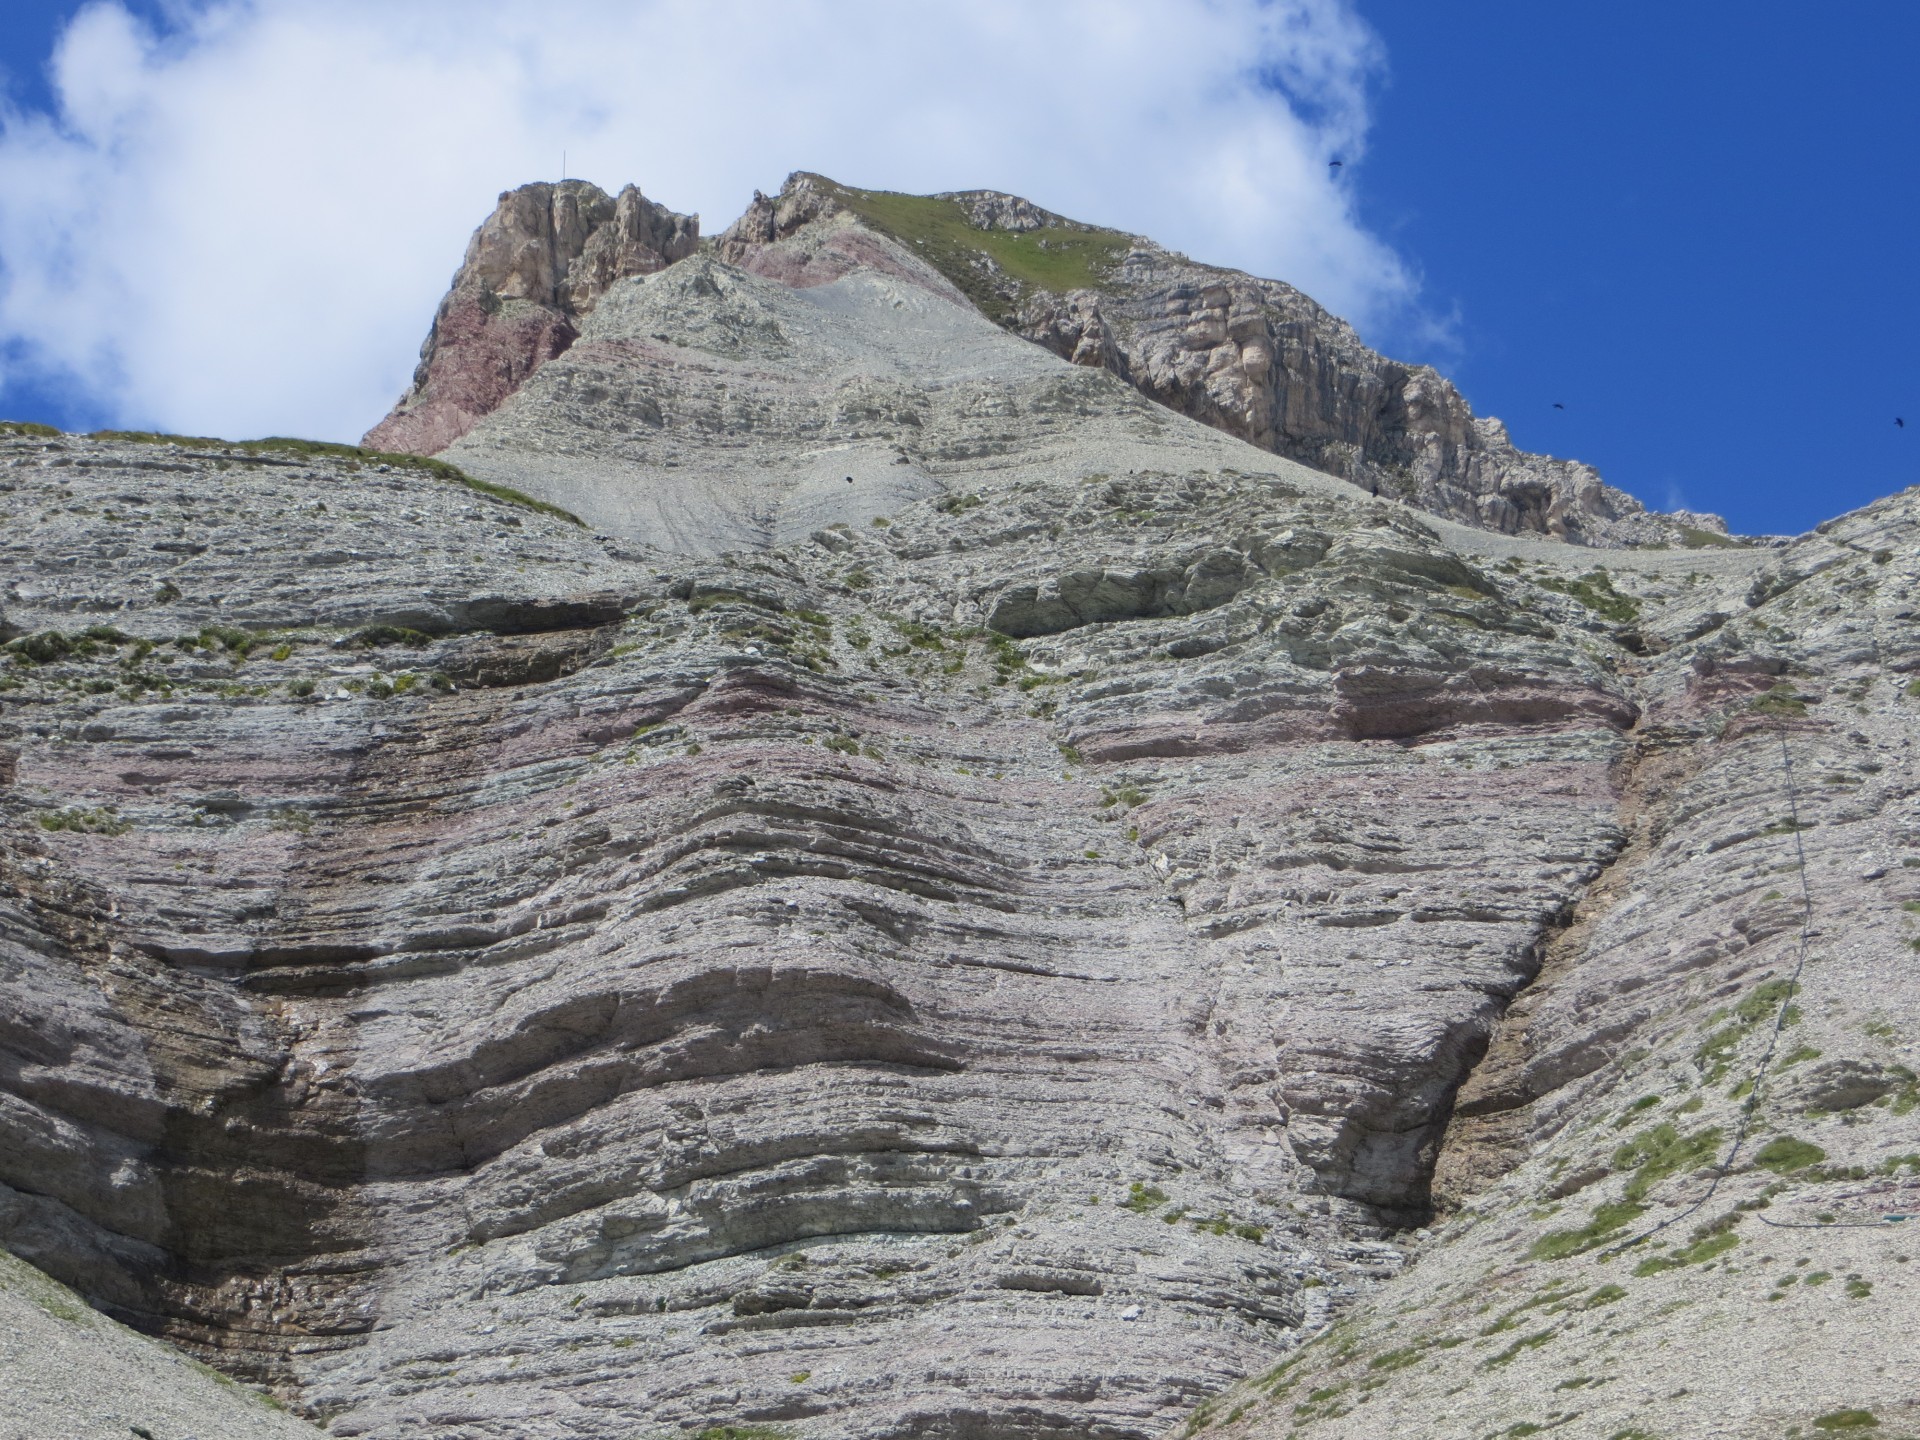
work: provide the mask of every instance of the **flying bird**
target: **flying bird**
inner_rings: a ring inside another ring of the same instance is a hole
[[[1905,428],[1904,418],[1896,416],[1894,422],[1897,428]]]
[[[1562,402],[1553,402],[1553,409],[1564,411],[1566,407]]]
[[[1343,161],[1337,158],[1329,161],[1329,170],[1337,170],[1343,167]]]

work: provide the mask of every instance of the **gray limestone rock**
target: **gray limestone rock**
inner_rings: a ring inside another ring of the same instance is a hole
[[[353,453],[10,434],[0,451],[0,1244],[112,1316],[178,1345],[342,1436],[620,1437],[751,1428],[756,1436],[1142,1437],[1189,1432],[1460,1437],[1547,1427],[1767,1437],[1859,1409],[1896,1434],[1913,1419],[1901,1346],[1920,1308],[1898,1221],[1914,1204],[1913,795],[1919,495],[1898,495],[1782,547],[1589,549],[1424,514],[1154,404],[1115,375],[1020,340],[921,276],[890,240],[894,259],[799,286],[706,255],[613,283],[560,354],[450,451],[466,472]],[[803,238],[820,268],[880,242],[842,217]],[[0,1350],[0,1381],[61,1393],[42,1353]],[[1815,948],[1797,978],[1803,852]]]
[[[983,190],[910,198],[853,189],[801,172],[772,200],[762,197],[720,239],[721,254],[738,264],[805,285],[868,258],[819,253],[821,228],[868,227],[932,263],[998,323],[1080,365],[1098,366],[1127,380],[1156,401],[1267,449],[1449,518],[1504,533],[1539,533],[1596,546],[1680,543],[1712,546],[1726,531],[1719,517],[1686,513],[1656,516],[1585,464],[1518,451],[1499,420],[1474,416],[1459,392],[1431,367],[1402,365],[1363,346],[1351,327],[1287,284],[1191,261],[1148,240],[1070,221],[1018,197]],[[999,235],[1020,236],[1027,250],[995,245]],[[953,238],[962,225],[979,233],[975,240]]]
[[[613,198],[586,181],[530,184],[502,194],[495,212],[474,233],[461,267],[433,319],[411,387],[385,419],[368,433],[365,444],[378,450],[432,454],[445,448],[511,395],[537,368],[572,345],[581,322],[616,281],[658,270],[693,253],[698,241],[698,217],[678,215],[647,199],[631,184]]]

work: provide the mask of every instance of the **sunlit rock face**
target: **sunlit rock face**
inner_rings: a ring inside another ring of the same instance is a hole
[[[1431,367],[1400,364],[1365,347],[1350,326],[1287,284],[1195,262],[1149,240],[1071,221],[1018,197],[986,190],[920,197],[861,191],[800,171],[773,197],[761,195],[711,245],[718,259],[802,291],[858,273],[944,299],[1080,365],[1106,370],[1161,404],[1283,456],[1437,515],[1501,533],[1546,535],[1588,545],[1711,544],[1726,528],[1716,515],[1652,513],[1585,464],[1517,450],[1500,420],[1475,416],[1457,390]],[[694,253],[699,219],[675,214],[627,186],[615,200],[584,181],[509,190],[476,234],[423,346],[413,385],[365,442],[377,449],[441,454],[575,343],[587,318],[615,280],[655,272]],[[629,323],[624,337],[643,366],[650,333]],[[658,413],[620,417],[657,428]],[[605,351],[587,369],[606,373]],[[623,327],[601,327],[603,342]]]
[[[1740,1167],[1727,1194],[1788,1212],[1859,1171],[1897,1190],[1916,1004],[1873,946],[1904,941],[1910,586],[1920,554],[1905,496],[1781,549],[1593,551],[1428,516],[1154,403],[1119,375],[1020,339],[901,242],[824,211],[772,237],[608,281],[572,339],[443,452],[465,471],[323,450],[0,436],[5,663],[0,673],[0,1242],[104,1309],[271,1390],[334,1435],[620,1437],[751,1426],[793,1436],[1150,1437],[1294,1353],[1326,1386],[1247,1388],[1202,1419],[1282,1435],[1302,1403],[1358,1436],[1378,1403],[1407,1434],[1462,1435],[1489,1409],[1542,1425],[1561,1379],[1548,1340],[1500,1361],[1452,1310],[1604,1263],[1547,1235],[1589,1224],[1592,1197],[1679,1214],[1736,1114],[1788,945],[1777,747],[1802,746],[1812,890],[1848,980],[1799,1003],[1812,1050],[1770,1083],[1766,1125],[1821,1146],[1841,1169]],[[1715,1357],[1719,1405],[1760,1361],[1679,1330],[1628,1261],[1609,1321]],[[1889,1311],[1778,1305],[1755,1334],[1863,1352]],[[1865,1406],[1898,1384],[1834,1361]],[[1592,1403],[1613,1431],[1632,1428],[1624,1386]],[[1681,1397],[1653,1424],[1677,1435],[1707,1411]],[[1691,1164],[1645,1165],[1664,1122]],[[1815,1415],[1748,1407],[1770,1434]],[[1722,1227],[1758,1255],[1758,1220]]]
[[[698,241],[698,217],[678,215],[646,198],[631,184],[612,198],[587,181],[529,184],[501,195],[495,212],[474,234],[462,264],[435,315],[411,385],[390,414],[369,432],[364,443],[376,450],[433,454],[445,448],[498,406],[547,361],[564,352],[578,335],[578,325],[616,281],[657,271],[693,253]]]
[[[955,289],[1005,327],[1077,364],[1107,369],[1162,404],[1265,449],[1342,477],[1366,490],[1472,526],[1509,534],[1542,534],[1595,546],[1677,543],[1726,533],[1718,516],[1652,513],[1585,464],[1517,450],[1499,420],[1475,416],[1455,387],[1430,367],[1402,364],[1366,348],[1349,325],[1282,281],[1195,262],[1149,240],[1071,221],[1014,196],[986,190],[914,198],[850,189],[818,175],[798,173],[775,198],[762,196],[718,240],[724,258],[789,284],[807,286],[862,268],[880,268],[908,278],[933,270],[932,288]]]

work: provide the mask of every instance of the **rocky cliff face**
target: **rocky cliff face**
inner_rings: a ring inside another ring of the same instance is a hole
[[[1920,989],[1907,963],[1920,847],[1912,739],[1920,495],[1900,495],[1781,549],[1592,551],[1428,517],[1154,404],[1104,366],[1073,365],[954,302],[959,285],[894,241],[831,279],[877,232],[839,214],[755,250],[819,282],[799,287],[705,255],[612,285],[557,356],[449,450],[466,472],[319,448],[0,436],[0,1243],[107,1311],[265,1387],[334,1435],[945,1437],[1536,1433],[1769,1436],[1917,1422],[1897,1343],[1920,1316],[1903,1214],[1913,1209]],[[47,1380],[37,1356],[0,1350],[0,1365]]]
[[[981,313],[1076,364],[1106,369],[1161,404],[1269,450],[1435,514],[1502,533],[1537,533],[1589,545],[1716,544],[1726,533],[1719,517],[1689,513],[1656,516],[1583,464],[1519,451],[1498,420],[1476,418],[1456,389],[1430,367],[1402,365],[1365,348],[1349,326],[1288,285],[1190,261],[1145,239],[1070,221],[1016,197],[986,190],[919,197],[856,190],[800,172],[774,198],[760,195],[719,239],[715,253],[731,264],[801,289],[858,272],[889,275]],[[414,387],[365,442],[380,449],[439,454],[575,341],[578,323],[613,278],[647,273],[692,252],[697,225],[643,200],[630,186],[615,204],[583,181],[511,191],[478,233],[426,342]],[[534,302],[502,310],[494,296]]]
[[[678,215],[651,201],[630,184],[613,198],[586,181],[530,184],[501,194],[496,210],[475,233],[449,291],[437,311],[410,388],[387,417],[368,434],[365,442],[375,449],[432,455],[456,440],[515,391],[540,365],[569,348],[580,322],[615,281],[661,269],[693,253],[698,241],[698,217]]]
[[[1518,451],[1497,420],[1476,418],[1456,389],[1430,367],[1401,365],[1364,347],[1348,325],[1287,284],[1191,261],[1148,240],[1070,221],[1014,196],[985,190],[913,198],[859,191],[805,173],[791,176],[778,198],[760,197],[720,239],[721,254],[748,268],[803,285],[870,261],[845,239],[848,229],[879,231],[930,263],[1000,324],[1076,363],[1104,367],[1168,407],[1270,450],[1436,514],[1503,533],[1539,533],[1597,546],[1706,542],[1726,531],[1718,517],[1690,514],[1657,517],[1586,465]]]

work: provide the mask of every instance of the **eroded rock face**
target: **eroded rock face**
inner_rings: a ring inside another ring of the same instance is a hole
[[[949,462],[937,496],[760,559],[689,561],[608,539],[417,472],[69,440],[14,446],[11,614],[38,648],[9,671],[7,1142],[0,1222],[10,1247],[119,1313],[275,1388],[341,1433],[406,1434],[450,1407],[524,1432],[623,1435],[645,1425],[815,1422],[837,1433],[1154,1434],[1202,1394],[1251,1369],[1383,1264],[1382,1228],[1420,1218],[1450,1099],[1557,920],[1619,845],[1608,774],[1635,703],[1585,648],[1585,608],[1454,553],[1422,522],[1208,430],[1131,442],[1203,467],[1052,479],[994,453]],[[975,621],[1088,574],[1171,577],[1053,617],[1025,647]]]
[[[1227,1435],[1281,1436],[1301,1426],[1346,1440],[1389,1434],[1448,1440],[1563,1424],[1597,1433],[1767,1435],[1912,1428],[1920,1412],[1903,1373],[1920,1296],[1911,1267],[1920,1162],[1912,1147],[1920,983],[1911,964],[1920,844],[1912,675],[1920,663],[1913,604],[1920,573],[1920,497],[1910,491],[1829,524],[1780,553],[1738,600],[1684,603],[1665,586],[1641,591],[1646,655],[1621,662],[1643,712],[1616,775],[1624,849],[1547,946],[1540,976],[1511,1006],[1456,1104],[1434,1177],[1444,1214],[1415,1268],[1353,1311],[1322,1343],[1211,1409]]]
[[[1430,367],[1402,365],[1365,348],[1349,326],[1285,283],[1195,263],[1150,241],[1071,222],[1016,196],[981,190],[929,197],[984,234],[1096,236],[1113,241],[1080,288],[1049,288],[1000,267],[989,254],[942,238],[934,248],[894,211],[875,208],[875,196],[797,172],[774,198],[760,194],[716,242],[715,254],[732,266],[803,289],[862,273],[900,280],[963,306],[977,306],[1008,329],[1079,365],[1103,368],[1170,408],[1274,452],[1442,516],[1505,534],[1540,534],[1596,546],[1673,543],[1726,533],[1719,517],[1686,512],[1656,516],[1585,464],[1519,451],[1499,421],[1475,416],[1455,388]],[[694,252],[699,221],[664,210],[629,185],[615,201],[584,181],[509,191],[477,235],[426,340],[413,387],[365,441],[376,448],[436,455],[461,438],[578,338],[580,324],[615,280],[654,272]]]
[[[578,334],[578,325],[616,281],[658,270],[693,253],[698,243],[698,217],[674,214],[628,185],[614,198],[584,180],[530,184],[501,194],[496,210],[475,233],[424,344],[411,388],[364,440],[374,449],[430,455],[441,451],[502,403],[542,364],[567,350]]]
[[[1899,496],[1781,550],[1591,552],[1429,517],[1155,406],[1102,367],[1072,366],[895,270],[793,287],[705,255],[609,289],[578,339],[456,447],[463,465],[585,515],[593,529],[422,469],[236,448],[0,437],[0,603],[12,628],[0,679],[0,1242],[104,1308],[265,1385],[336,1435],[619,1436],[753,1424],[805,1437],[1150,1437],[1308,1344],[1304,1360],[1208,1413],[1263,1434],[1316,1425],[1474,1440],[1586,1406],[1614,1432],[1697,1433],[1727,1415],[1768,1437],[1854,1403],[1898,1419],[1905,1373],[1874,1350],[1920,1311],[1877,1230],[1762,1252],[1757,1205],[1798,1218],[1903,1204],[1920,999],[1884,956],[1905,930],[1917,499]],[[1731,1133],[1784,956],[1793,837],[1802,836],[1834,983],[1807,995],[1756,1134],[1819,1146],[1736,1165],[1721,1205],[1694,1216],[1708,1129]],[[1723,1248],[1639,1273],[1549,1238],[1620,1214],[1633,1204]],[[1872,1285],[1759,1306],[1741,1290],[1800,1257]],[[1817,1347],[1833,1383],[1761,1406],[1777,1354]],[[1680,1359],[1655,1394],[1595,1365],[1646,1342]],[[1811,775],[1797,830],[1767,766],[1784,730]],[[1746,1348],[1698,1321],[1745,1304]],[[1681,1283],[1708,1273],[1716,1312],[1685,1313]]]
[[[942,196],[979,231],[1109,236],[1117,243],[1091,284],[1064,292],[1025,280],[981,254],[947,248],[948,263],[1007,328],[1078,364],[1107,368],[1162,404],[1272,451],[1443,516],[1506,534],[1540,533],[1592,545],[1675,542],[1689,529],[1725,534],[1719,517],[1693,514],[1654,515],[1587,465],[1519,451],[1498,420],[1475,417],[1460,393],[1431,367],[1403,365],[1367,349],[1348,325],[1285,283],[1197,263],[1145,239],[1094,230],[1010,195],[972,190]],[[794,284],[818,283],[873,261],[871,241],[857,246],[848,236],[890,226],[867,194],[803,172],[791,177],[777,198],[762,197],[720,238],[721,253],[732,262]],[[891,232],[911,257],[916,235],[896,217]]]

